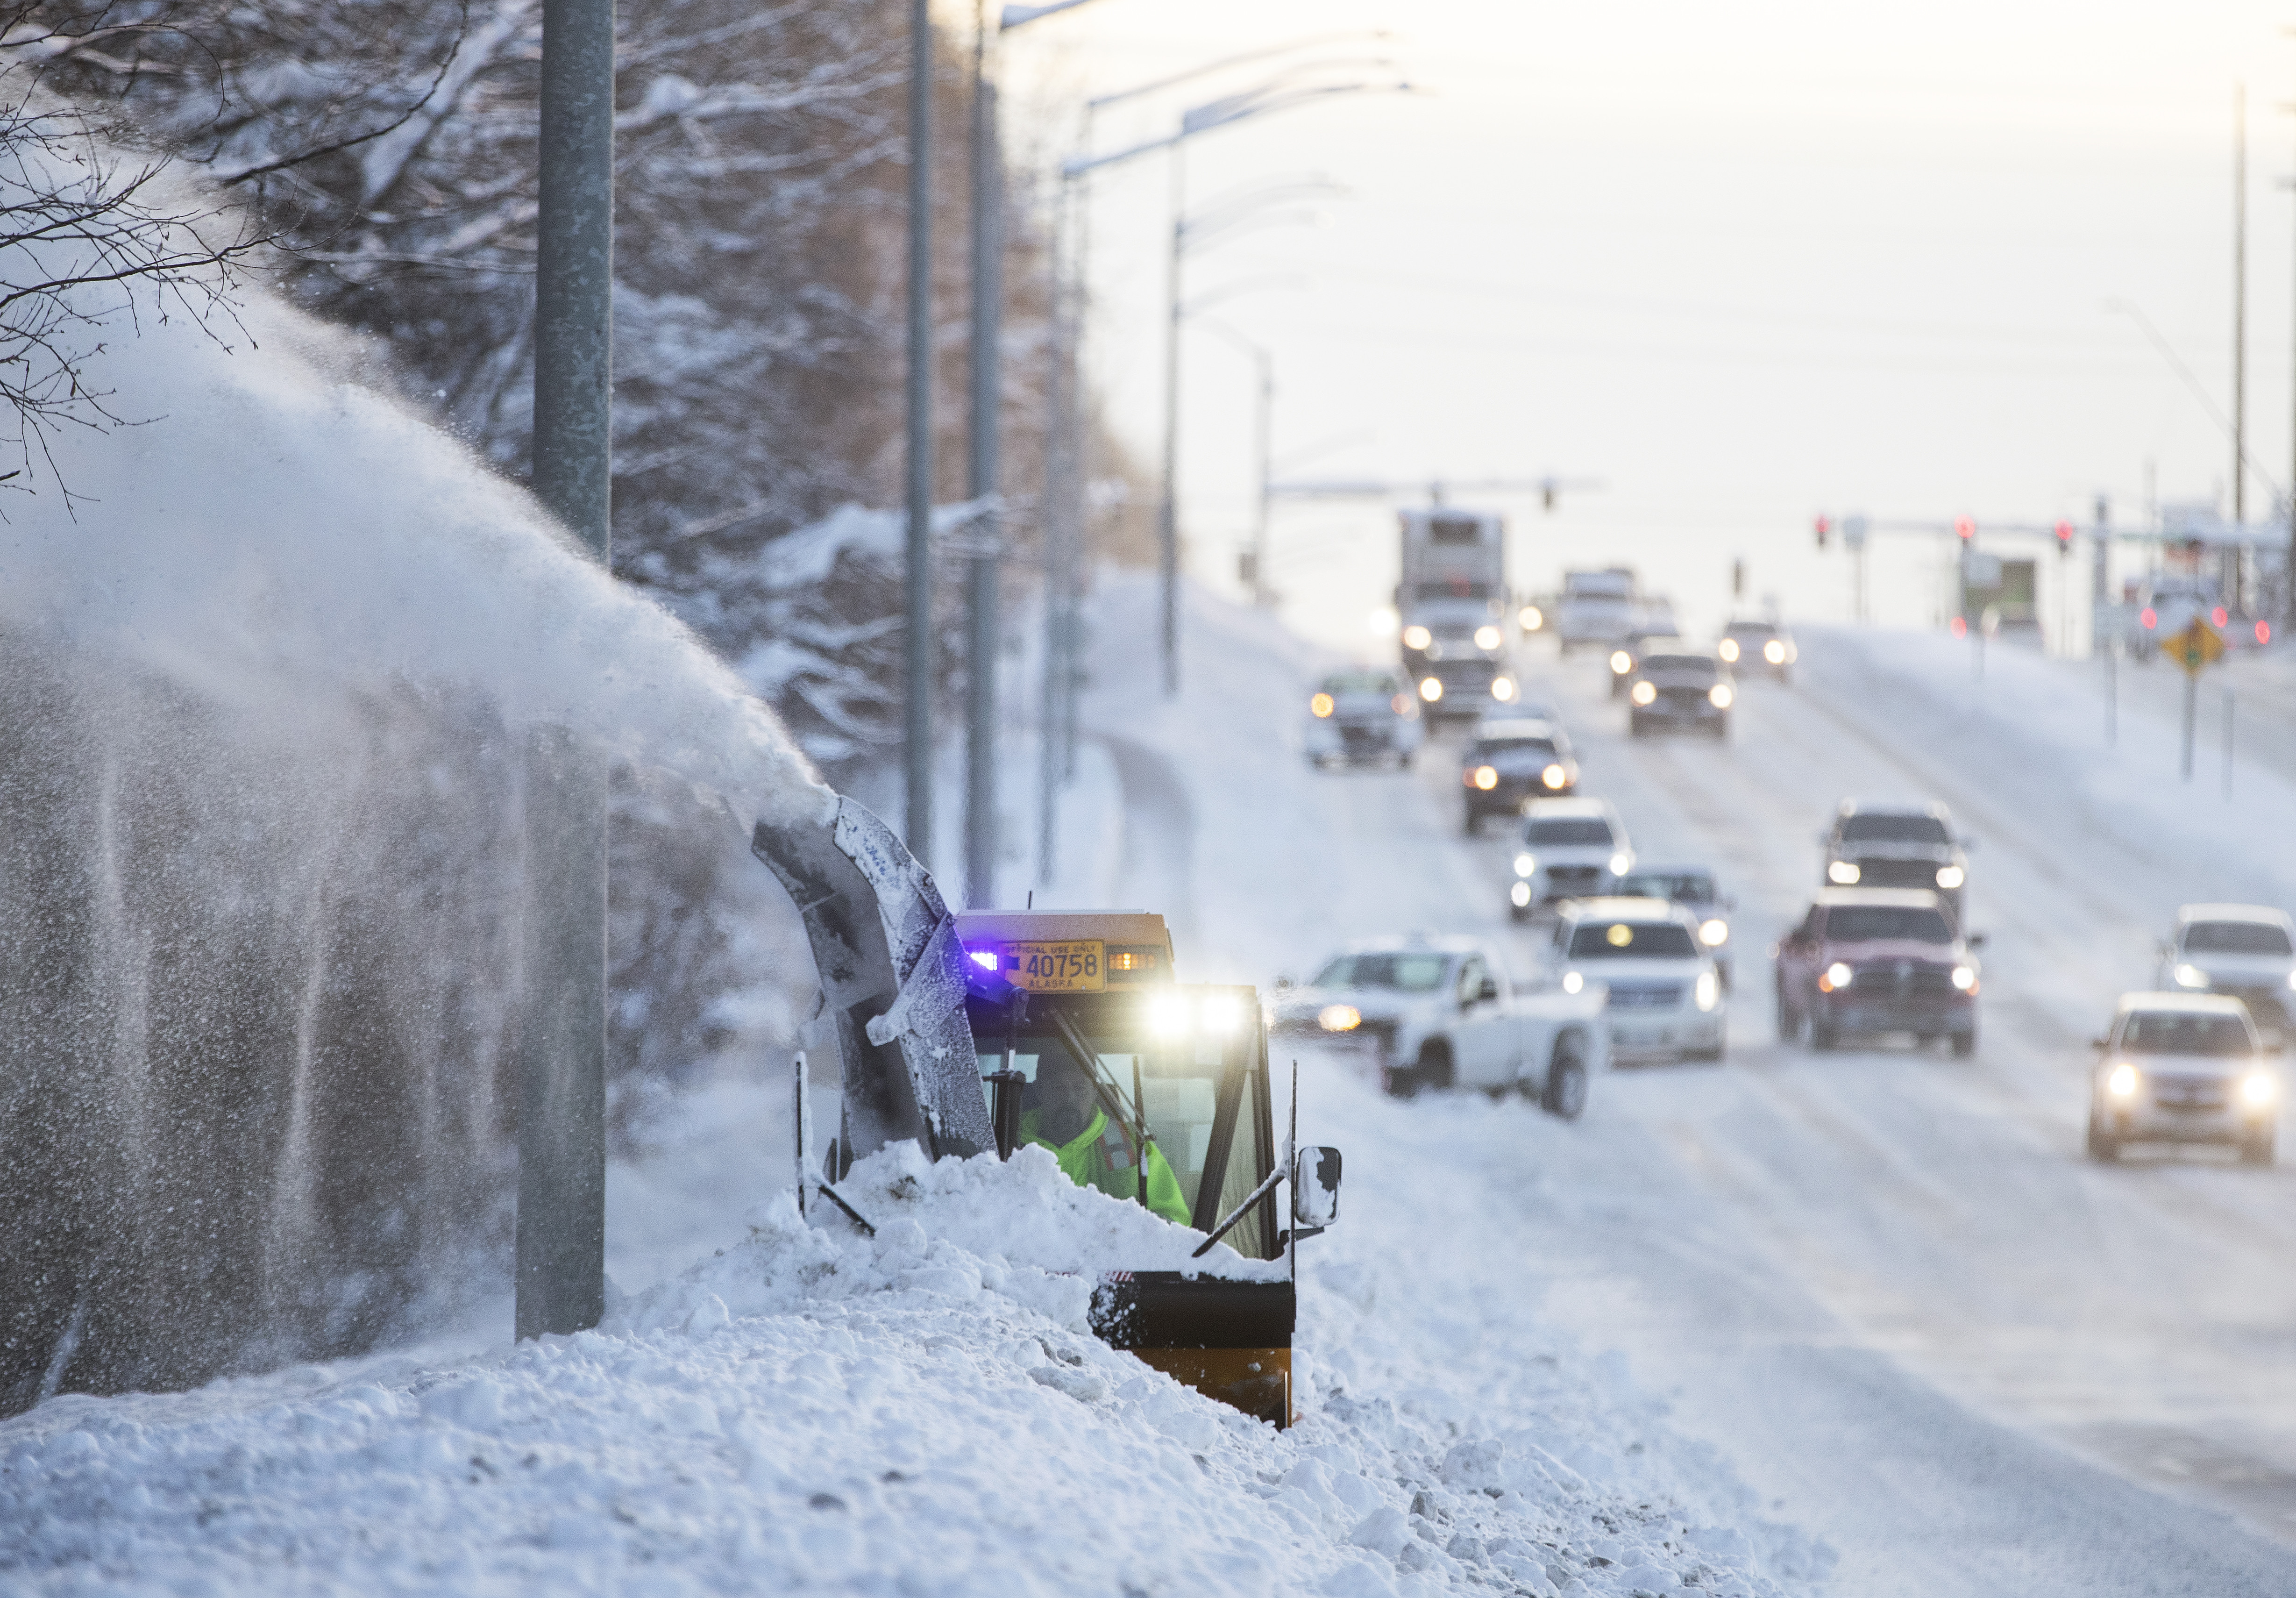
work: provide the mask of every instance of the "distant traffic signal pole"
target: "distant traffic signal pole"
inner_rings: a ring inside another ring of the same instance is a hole
[[[905,418],[906,498],[903,762],[906,844],[920,865],[930,867],[932,851],[933,708],[932,563],[931,514],[935,476],[932,425],[931,103],[934,63],[929,0],[911,0],[911,66],[908,103],[906,359]]]
[[[594,1328],[603,1313],[607,774],[600,757],[565,728],[535,729],[526,758],[527,897],[517,1048],[519,1170],[515,1231],[515,1335],[521,1339]],[[614,9],[612,0],[543,0],[532,482],[537,498],[603,564],[611,570],[611,344]]]

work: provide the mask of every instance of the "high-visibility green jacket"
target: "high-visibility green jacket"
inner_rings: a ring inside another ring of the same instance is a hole
[[[1055,1144],[1041,1134],[1037,1111],[1029,1111],[1021,1117],[1022,1140],[1051,1149],[1063,1172],[1078,1185],[1092,1187],[1119,1198],[1132,1200],[1139,1194],[1130,1143],[1103,1109],[1096,1108],[1092,1120],[1080,1133],[1065,1144]],[[1159,1147],[1152,1141],[1144,1145],[1148,1174],[1147,1207],[1161,1217],[1182,1225],[1191,1224],[1192,1215],[1177,1177]]]

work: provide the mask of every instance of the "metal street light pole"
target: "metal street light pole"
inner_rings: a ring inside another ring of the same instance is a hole
[[[989,502],[999,490],[999,462],[1002,207],[994,87],[986,70],[989,38],[984,0],[976,0],[976,31],[970,153],[971,276],[969,444],[967,499]],[[968,657],[967,772],[964,838],[966,903],[978,910],[995,903],[996,679],[1001,520],[992,508],[974,525],[975,548],[968,571]]]
[[[597,754],[561,728],[536,729],[527,750],[525,796],[529,867],[517,1059],[519,1166],[515,1235],[515,1335],[521,1339],[593,1329],[603,1314],[607,774]],[[539,501],[611,570],[611,348],[614,10],[611,0],[544,0],[539,140],[533,484]]]
[[[907,223],[908,257],[906,410],[906,500],[903,764],[906,793],[906,844],[920,865],[930,867],[932,853],[933,674],[931,513],[935,475],[931,412],[932,365],[931,118],[933,47],[929,0],[912,0],[910,26],[912,61],[909,97]]]

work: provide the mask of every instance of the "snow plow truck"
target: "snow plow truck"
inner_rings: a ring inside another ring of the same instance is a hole
[[[1336,1218],[1341,1157],[1330,1148],[1295,1148],[1292,1127],[1275,1124],[1265,1014],[1253,987],[1181,984],[1163,918],[1142,911],[948,911],[931,877],[875,815],[841,798],[832,824],[759,822],[751,848],[789,892],[802,916],[822,985],[817,1028],[835,1047],[842,1086],[839,1128],[821,1173],[829,1197],[854,1160],[901,1140],[914,1140],[930,1157],[1010,1154],[1026,1141],[1054,1145],[1070,1175],[1206,1233],[1199,1258],[1223,1242],[1248,1259],[1278,1261]],[[1095,1285],[1090,1320],[1103,1339],[1210,1396],[1282,1428],[1289,1425],[1296,1274],[1267,1281],[1222,1278],[1209,1257],[1205,1273],[1111,1271]]]

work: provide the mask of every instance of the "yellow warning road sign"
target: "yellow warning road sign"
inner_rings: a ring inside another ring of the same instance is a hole
[[[2222,657],[2226,647],[2223,638],[2202,618],[2196,616],[2186,628],[2166,641],[2163,647],[2173,661],[2190,675],[2196,676]]]

